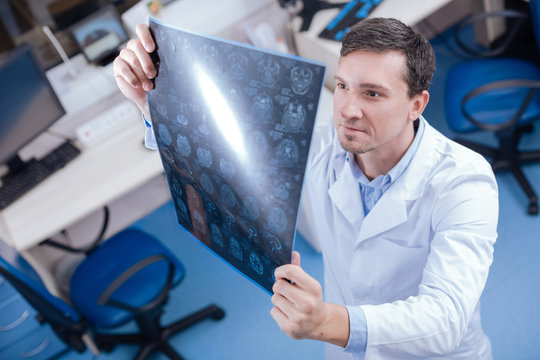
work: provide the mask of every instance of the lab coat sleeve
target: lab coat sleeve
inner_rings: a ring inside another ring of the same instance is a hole
[[[157,150],[157,144],[152,124],[150,121],[145,118],[144,114],[142,114],[142,116],[145,126],[145,147],[152,150]]]
[[[437,197],[432,214],[431,225],[433,235],[430,245],[430,250],[423,272],[417,295],[403,300],[377,305],[362,305],[366,319],[368,334],[368,342],[366,350],[366,359],[385,358],[425,358],[449,353],[459,344],[468,327],[469,322],[485,285],[493,256],[493,246],[497,236],[498,202],[497,184],[488,163],[483,161],[475,161],[465,168],[453,169],[438,178],[453,177]]]

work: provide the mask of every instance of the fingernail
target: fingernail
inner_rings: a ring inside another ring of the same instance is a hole
[[[143,84],[143,86],[144,90],[149,91],[152,89],[152,82],[148,81],[145,81]]]
[[[152,45],[148,43],[145,43],[144,45],[145,49],[147,52],[151,52],[152,50]]]
[[[157,71],[153,70],[147,73],[147,77],[152,78],[154,78],[156,76],[156,72]]]

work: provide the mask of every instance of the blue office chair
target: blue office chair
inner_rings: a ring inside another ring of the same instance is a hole
[[[175,360],[183,358],[167,343],[169,337],[198,322],[209,317],[218,320],[224,317],[224,311],[215,305],[208,306],[201,310],[167,326],[160,325],[160,318],[168,298],[169,290],[183,279],[185,272],[184,267],[174,255],[155,238],[139,230],[127,228],[101,244],[78,265],[70,281],[70,296],[73,307],[48,292],[41,282],[22,259],[4,248],[0,250],[0,272],[39,313],[44,321],[48,322],[61,339],[72,348],[80,352],[84,351],[88,345],[84,334],[89,335],[100,350],[109,351],[117,344],[137,344],[141,346],[135,359],[145,359],[155,350],[162,352],[170,358]],[[132,334],[103,333],[104,329],[116,328],[133,320],[138,324],[140,332]]]
[[[540,68],[538,64],[523,59],[513,58],[483,58],[460,63],[449,71],[446,82],[445,107],[447,122],[451,130],[458,133],[467,133],[481,130],[493,132],[498,140],[498,147],[491,147],[464,139],[454,139],[458,142],[484,155],[492,160],[493,171],[510,170],[526,194],[529,201],[528,214],[538,214],[538,197],[521,169],[521,164],[540,161],[540,150],[532,151],[523,151],[519,148],[520,140],[523,134],[532,132],[534,121],[540,118],[540,93],[536,90],[540,89]],[[538,31],[540,12],[538,0],[530,0],[530,16],[538,45],[540,48],[540,35]]]

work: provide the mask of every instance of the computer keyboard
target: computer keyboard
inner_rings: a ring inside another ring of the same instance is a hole
[[[80,150],[73,144],[69,140],[53,150],[41,159],[29,161],[24,169],[8,179],[0,189],[0,210],[4,209],[38,184],[58,170],[64,167],[70,161],[80,154]]]
[[[337,41],[341,41],[350,28],[361,20],[368,17],[371,12],[383,1],[381,0],[351,0],[348,4],[344,6],[338,14],[326,27],[319,35],[319,37]]]

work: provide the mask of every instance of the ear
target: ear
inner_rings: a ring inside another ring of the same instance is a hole
[[[409,119],[411,120],[415,120],[420,117],[420,116],[423,112],[429,100],[429,95],[428,91],[424,90],[422,92],[412,97],[410,103],[411,105],[409,113]]]

